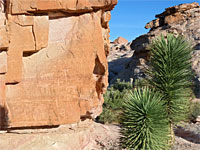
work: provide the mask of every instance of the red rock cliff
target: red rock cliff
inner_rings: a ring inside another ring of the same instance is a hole
[[[101,113],[103,98],[103,94],[107,87],[107,83],[108,67],[106,58],[109,50],[109,27],[108,23],[110,19],[110,12],[117,3],[117,0],[20,0],[7,0],[1,8],[0,19],[0,112],[0,127],[21,127],[68,124],[79,122],[82,119],[95,117]],[[6,6],[5,10],[3,6]]]

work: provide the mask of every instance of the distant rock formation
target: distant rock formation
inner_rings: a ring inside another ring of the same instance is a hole
[[[103,94],[107,87],[108,66],[106,58],[109,50],[109,28],[110,12],[117,3],[117,0],[102,0],[98,1],[88,0],[7,0],[2,7],[6,6],[6,9],[2,8],[0,14],[0,109],[0,128],[22,127],[47,126],[76,123],[87,118],[94,118],[101,113],[103,100]]]
[[[199,11],[193,9],[195,8],[199,8],[199,4],[195,2],[194,3],[188,4],[182,4],[175,6],[167,8],[166,8],[164,12],[155,16],[157,19],[154,20],[146,24],[145,28],[147,29],[150,28],[156,28],[164,25],[179,24],[183,23],[183,22],[191,17],[195,17],[196,14],[195,13]]]
[[[132,42],[130,46],[131,50],[127,51],[127,53],[133,52],[132,58],[128,62],[124,63],[123,69],[110,79],[110,83],[113,83],[118,77],[119,79],[129,81],[132,77],[134,80],[145,77],[144,73],[144,69],[148,64],[149,52],[149,48],[148,46],[153,39],[161,34],[165,35],[168,33],[172,33],[176,35],[182,35],[188,39],[193,45],[195,50],[193,54],[193,68],[195,72],[197,78],[200,82],[200,25],[200,7],[198,3],[192,3],[188,4],[183,4],[176,6],[171,7],[166,9],[162,14],[156,15],[157,19],[150,22],[146,24],[145,28],[151,28],[148,33],[140,36],[134,40]],[[108,62],[113,64],[113,61]],[[123,57],[119,58],[123,60]]]
[[[147,48],[147,44],[149,44],[154,38],[155,37],[161,34],[165,35],[168,33],[172,33],[176,35],[182,35],[192,42],[192,45],[193,43],[195,49],[200,49],[200,8],[198,3],[194,2],[195,3],[187,4],[182,4],[177,6],[166,8],[166,9],[163,13],[156,15],[157,19],[150,22],[146,24],[145,28],[149,28],[151,29],[149,33],[139,37],[135,40],[132,42],[131,47],[132,49],[137,51],[144,50]],[[142,42],[143,44],[138,43],[138,41]]]
[[[111,43],[111,46],[109,54],[107,58],[108,62],[109,72],[109,81],[111,84],[112,79],[116,77],[114,76],[117,76],[120,72],[124,70],[126,66],[125,64],[129,63],[129,61],[130,61],[134,51],[132,51],[130,47],[131,43],[129,43],[115,44]]]
[[[128,39],[127,41],[126,39],[122,37],[119,37],[113,41],[113,44],[119,44],[128,43]]]

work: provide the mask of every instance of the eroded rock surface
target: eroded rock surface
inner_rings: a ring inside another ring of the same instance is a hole
[[[13,130],[9,132],[11,133],[6,133],[0,132],[0,149],[3,150],[31,150],[29,149],[38,150],[94,150],[102,150],[100,149],[108,150],[112,149],[115,150],[119,150],[119,136],[120,135],[118,126],[110,125],[104,125],[96,123],[90,120],[87,120],[81,123],[70,125],[63,125],[58,128],[46,129],[39,129]]]
[[[101,113],[103,98],[103,94],[107,87],[108,66],[106,58],[109,50],[109,28],[110,12],[117,3],[117,0],[100,0],[98,1],[88,0],[6,0],[4,5],[6,8],[1,9],[0,16],[0,84],[0,109],[1,113],[0,128],[40,126],[47,126],[76,123],[87,118],[94,118]]]

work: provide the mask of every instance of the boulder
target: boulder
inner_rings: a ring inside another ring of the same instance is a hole
[[[128,39],[127,41],[126,39],[122,37],[119,37],[112,42],[115,44],[119,44],[128,43]]]

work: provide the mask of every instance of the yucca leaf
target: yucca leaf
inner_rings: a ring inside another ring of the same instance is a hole
[[[161,95],[158,93],[149,89],[150,88],[144,88],[142,89],[138,88],[140,89],[135,89],[133,93],[131,90],[127,97],[124,101],[123,107],[123,112],[121,116],[121,132],[122,136],[121,138],[122,144],[126,149],[141,150],[164,150],[168,147],[167,140],[168,142],[169,126],[169,122],[167,118],[167,112],[166,114],[164,103],[161,101],[162,99]]]
[[[176,37],[172,34],[168,34],[166,38],[162,35],[158,38],[153,41],[151,47],[151,56],[150,69],[146,73],[149,78],[147,80],[151,86],[161,93],[163,94],[163,100],[166,106],[168,113],[168,118],[175,123],[179,122],[180,120],[184,120],[188,112],[189,108],[189,98],[187,92],[191,85],[192,74],[191,67],[191,54],[192,50],[191,46],[184,38],[180,36]]]

